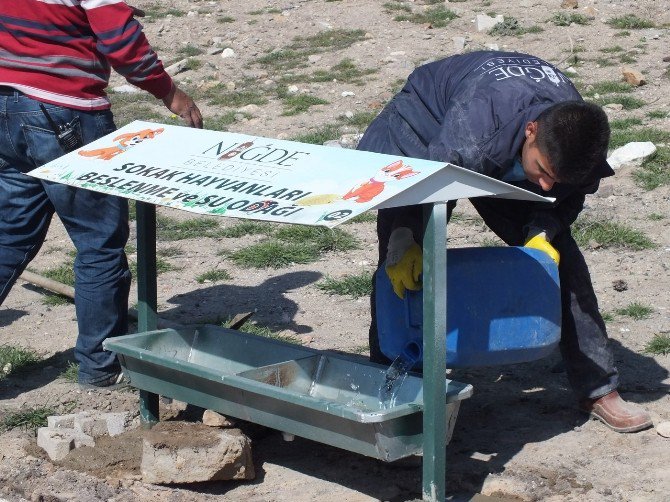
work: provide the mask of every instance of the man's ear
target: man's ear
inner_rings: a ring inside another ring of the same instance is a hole
[[[526,140],[530,142],[531,143],[535,141],[537,134],[537,122],[535,121],[531,121],[526,124],[525,130],[525,134]]]

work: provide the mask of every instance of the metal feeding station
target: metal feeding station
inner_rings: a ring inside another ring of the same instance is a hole
[[[140,390],[140,416],[145,427],[158,421],[159,394],[296,435],[390,462],[414,454],[423,454],[423,500],[445,500],[446,450],[462,400],[472,395],[471,385],[445,379],[446,368],[526,361],[543,357],[557,345],[560,320],[557,267],[541,253],[514,248],[451,250],[447,267],[447,200],[485,196],[541,201],[548,199],[478,174],[443,163],[276,140],[245,135],[135,121],[116,132],[31,172],[36,177],[137,200],[137,237],[138,333],[107,339],[104,347],[117,353],[130,384]],[[379,402],[388,367],[216,326],[157,330],[156,204],[204,214],[333,227],[367,210],[418,204],[424,206],[423,291],[400,300],[389,293],[390,285],[377,282],[380,341],[384,353],[392,359],[409,346],[417,347],[424,376],[409,372],[390,405]],[[459,297],[476,299],[494,288],[505,301],[448,301],[448,272],[459,284]],[[528,271],[542,287],[519,298],[513,283]]]

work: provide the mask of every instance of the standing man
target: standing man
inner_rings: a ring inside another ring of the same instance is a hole
[[[141,26],[132,16],[142,13],[120,0],[19,0],[0,2],[0,213],[0,304],[4,301],[12,286],[43,244],[53,213],[58,214],[77,250],[75,262],[75,304],[79,330],[75,351],[79,367],[78,381],[84,386],[105,387],[120,382],[121,370],[114,354],[101,348],[105,338],[126,334],[129,289],[131,277],[124,249],[128,238],[128,205],[125,199],[40,180],[24,174],[29,171],[115,130],[110,104],[104,90],[108,84],[112,67],[130,82],[162,100],[166,107],[193,127],[202,127],[202,117],[193,100],[175,85],[145,37]]]
[[[569,79],[549,63],[530,55],[500,52],[474,52],[455,56],[419,67],[410,76],[406,84],[368,128],[358,147],[362,150],[452,163],[557,200],[552,204],[489,198],[475,198],[470,201],[489,227],[509,245],[534,247],[548,253],[559,265],[562,308],[562,335],[560,345],[570,383],[578,397],[580,408],[619,432],[634,432],[652,426],[650,415],[638,406],[625,402],[617,393],[618,375],[585,260],[571,234],[570,227],[582,209],[586,195],[596,192],[600,179],[614,174],[606,160],[610,132],[607,117],[598,106],[584,102]],[[422,263],[422,213],[419,205],[382,210],[378,214],[379,265],[386,262],[386,271],[397,295],[403,298],[405,289],[418,290]],[[386,362],[379,347],[373,291],[370,348],[372,361]],[[449,202],[448,217],[457,203]]]

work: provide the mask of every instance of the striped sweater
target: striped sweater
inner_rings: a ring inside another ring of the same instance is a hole
[[[97,110],[110,108],[110,104],[104,90],[107,87],[112,67],[131,83],[161,99],[170,92],[172,81],[144,35],[141,26],[133,17],[133,10],[122,0],[0,0],[0,85],[10,86],[37,100],[83,110]]]

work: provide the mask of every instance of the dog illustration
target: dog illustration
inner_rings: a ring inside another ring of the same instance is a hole
[[[163,128],[157,129],[146,129],[138,132],[122,134],[112,139],[117,143],[115,146],[85,151],[79,151],[78,154],[86,157],[94,157],[103,160],[109,160],[147,139],[152,139],[157,135],[163,132]]]
[[[420,173],[413,170],[411,166],[404,164],[402,160],[398,160],[384,167],[370,179],[349,190],[342,198],[345,200],[355,198],[354,202],[360,203],[364,203],[368,202],[380,194],[384,189],[385,183],[394,180],[400,180]]]

